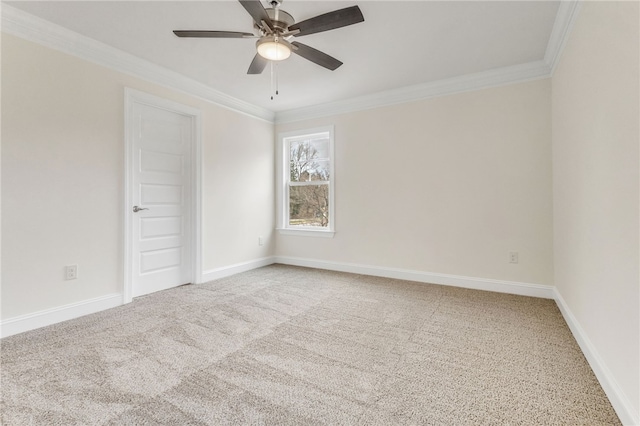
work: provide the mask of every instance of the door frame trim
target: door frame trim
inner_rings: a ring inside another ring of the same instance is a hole
[[[202,114],[199,109],[185,105],[137,90],[125,87],[124,92],[124,191],[123,220],[123,303],[130,303],[133,299],[133,272],[132,251],[133,241],[131,233],[133,225],[131,212],[132,196],[131,186],[133,174],[133,136],[134,126],[133,107],[135,103],[147,105],[188,116],[192,118],[191,175],[191,254],[190,266],[191,270],[191,283],[202,283],[202,216],[201,212],[202,204],[201,197],[202,175],[202,145],[201,141],[202,123]]]

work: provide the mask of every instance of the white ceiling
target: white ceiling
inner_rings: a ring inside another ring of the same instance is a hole
[[[275,112],[338,101],[388,90],[543,60],[560,2],[556,1],[307,1],[285,0],[282,7],[300,21],[317,15],[356,4],[361,8],[365,22],[327,32],[296,39],[343,61],[343,66],[332,72],[294,55],[277,66],[280,94],[272,102],[269,66],[262,75],[247,75],[246,71],[255,53],[255,39],[186,39],[173,36],[172,29],[220,30],[252,32],[252,19],[236,0],[199,2],[187,1],[39,1],[5,2],[14,7],[184,75],[236,98]]]

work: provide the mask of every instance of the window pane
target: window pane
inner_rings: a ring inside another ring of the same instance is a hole
[[[290,181],[295,182],[319,180],[329,180],[330,176],[329,147],[329,140],[325,137],[324,139],[292,141],[290,145]]]
[[[329,208],[328,204],[329,196],[329,188],[327,184],[321,185],[290,186],[289,209],[290,214],[289,221],[289,226],[310,226],[327,227],[329,220]]]

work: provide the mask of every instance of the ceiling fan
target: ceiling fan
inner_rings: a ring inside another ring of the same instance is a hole
[[[297,41],[289,41],[294,38],[335,29],[362,22],[364,18],[358,6],[354,6],[330,12],[296,23],[294,18],[288,13],[280,8],[282,0],[270,0],[270,8],[265,9],[259,0],[238,0],[253,19],[255,28],[259,30],[260,35],[244,32],[193,30],[177,30],[173,31],[176,36],[181,37],[216,38],[258,38],[256,44],[257,52],[250,65],[247,74],[261,74],[269,61],[280,61],[288,58],[292,52],[306,59],[332,71],[338,68],[343,63],[327,54]]]

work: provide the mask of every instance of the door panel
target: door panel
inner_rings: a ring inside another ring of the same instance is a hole
[[[182,174],[182,155],[161,153],[163,152],[142,150],[141,153],[141,171],[146,172],[160,172],[175,173]]]
[[[132,231],[132,293],[134,297],[185,284],[191,281],[191,206],[191,150],[193,134],[193,117],[135,102],[133,108],[134,123],[133,144],[132,203],[144,210],[133,212]]]
[[[176,247],[174,248],[155,250],[148,250],[140,254],[141,258],[140,271],[142,273],[149,273],[149,272],[170,270],[181,265],[182,261],[182,247]]]
[[[144,218],[139,219],[141,223],[140,238],[141,240],[160,237],[178,236],[182,234],[182,218],[178,216],[174,217],[166,217]]]
[[[140,196],[141,202],[145,204],[166,205],[183,205],[183,188],[181,184],[156,184],[144,183],[140,185]]]

